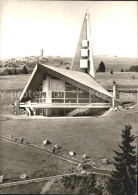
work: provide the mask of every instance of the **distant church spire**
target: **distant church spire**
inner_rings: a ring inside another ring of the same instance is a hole
[[[71,69],[71,70],[83,72],[90,74],[91,76],[95,78],[94,67],[93,62],[92,45],[91,36],[90,27],[89,14],[87,9],[86,12],[86,13],[84,18],[80,35],[76,51],[73,61],[73,63]]]

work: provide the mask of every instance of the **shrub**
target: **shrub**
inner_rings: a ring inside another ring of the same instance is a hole
[[[15,75],[17,74],[17,71],[15,67],[12,71],[12,74]]]
[[[90,194],[94,193],[98,195],[98,194],[102,195],[102,190],[103,190],[102,186],[100,187],[98,186],[97,188],[96,183],[96,178],[94,174],[89,174],[91,175],[77,175],[67,176],[63,177],[61,181],[63,184],[66,190],[66,191],[70,191],[71,193],[78,194]]]
[[[3,75],[12,75],[12,73],[11,69],[6,68],[3,72]]]
[[[113,70],[111,70],[110,74],[113,74]]]

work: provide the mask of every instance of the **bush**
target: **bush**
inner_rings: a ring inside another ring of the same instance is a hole
[[[28,69],[28,73],[31,74],[33,72],[33,68],[29,68],[31,69]]]
[[[26,62],[26,66],[30,68],[34,68],[36,64],[36,62]]]
[[[17,75],[17,71],[15,67],[12,71],[13,76],[14,75]]]
[[[22,69],[20,68],[21,69],[17,69],[17,74],[22,74]]]
[[[12,73],[11,69],[6,68],[3,72],[3,75],[12,75]]]
[[[102,195],[102,191],[103,189],[101,185],[101,187],[97,186],[96,185],[96,178],[94,174],[89,174],[91,175],[77,175],[67,176],[63,177],[61,181],[63,184],[67,192],[68,191],[69,191],[74,194],[90,194],[94,193],[98,195],[98,194]]]

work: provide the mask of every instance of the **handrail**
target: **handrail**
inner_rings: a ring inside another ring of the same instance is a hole
[[[32,103],[28,104],[18,104],[21,105],[25,105],[29,106],[34,105],[81,105],[87,107],[85,106],[89,107],[91,105],[109,105],[112,103],[93,103],[89,104],[83,103]]]
[[[86,106],[82,108],[77,108],[67,114],[68,116],[72,116],[81,112],[84,112],[90,109],[90,106],[94,104],[92,103],[91,103]],[[102,103],[97,103],[100,104],[103,106],[105,105]],[[111,106],[111,103],[110,104]]]
[[[82,105],[86,106],[93,105],[109,105],[112,103],[92,103],[88,104],[84,103],[20,103],[20,105],[36,105],[40,104],[51,105]]]

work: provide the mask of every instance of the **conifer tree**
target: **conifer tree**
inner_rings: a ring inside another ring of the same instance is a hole
[[[105,72],[105,68],[106,70],[104,62],[102,60],[99,65],[98,72]]]
[[[112,171],[110,178],[109,176],[108,189],[109,193],[113,195],[135,195],[136,193],[136,156],[135,147],[136,146],[132,145],[135,139],[134,135],[131,134],[131,129],[133,128],[129,125],[126,125],[124,129],[122,131],[122,140],[121,145],[119,144],[120,151],[115,151],[116,158],[115,156],[114,159],[114,163],[115,169],[116,170]]]
[[[28,71],[25,65],[22,70],[22,74],[28,74]]]

